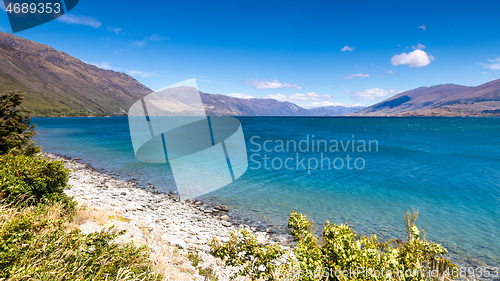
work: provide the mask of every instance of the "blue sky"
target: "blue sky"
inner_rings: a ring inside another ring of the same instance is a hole
[[[498,16],[500,1],[259,1],[232,0],[228,1],[104,1],[82,0],[69,14],[53,21],[15,35],[51,46],[85,61],[106,68],[127,73],[154,90],[195,77],[202,92],[244,97],[271,98],[290,101],[308,107],[330,105],[371,105],[404,90],[447,83],[478,85],[500,77],[500,23]],[[0,11],[0,31],[11,32],[6,12]]]

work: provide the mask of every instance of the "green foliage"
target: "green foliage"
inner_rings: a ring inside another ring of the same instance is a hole
[[[0,210],[0,279],[5,278],[9,280],[147,280],[161,280],[161,276],[154,272],[149,261],[146,248],[136,248],[133,244],[119,245],[111,242],[119,235],[123,233],[112,229],[107,229],[86,235],[81,233],[79,229],[72,230],[68,228],[67,223],[68,217],[62,215],[60,206],[40,204],[36,206],[28,207],[21,210],[2,206]]]
[[[321,242],[313,232],[311,222],[303,215],[293,212],[290,216],[288,227],[297,244],[293,249],[294,258],[290,258],[287,263],[277,267],[272,263],[284,253],[277,245],[259,246],[255,237],[248,232],[231,233],[231,241],[221,244],[216,238],[210,243],[213,255],[222,259],[227,265],[236,266],[242,266],[241,275],[268,280],[303,280],[398,280],[411,281],[438,280],[447,280],[454,279],[458,270],[457,266],[442,256],[448,252],[441,245],[432,243],[425,240],[425,236],[421,238],[420,231],[415,224],[418,213],[407,213],[405,217],[409,240],[403,243],[397,243],[390,241],[383,243],[379,242],[376,235],[359,237],[347,224],[338,225],[325,222]]]
[[[326,222],[323,232],[323,246],[319,248],[316,236],[312,233],[310,224],[303,215],[294,212],[290,215],[289,224],[292,234],[297,241],[297,247],[293,250],[300,264],[301,271],[300,280],[318,280],[318,271],[322,280],[429,280],[436,276],[452,277],[450,272],[457,269],[455,265],[443,257],[447,252],[441,245],[432,243],[420,238],[418,228],[414,225],[419,213],[406,214],[405,218],[409,240],[395,247],[390,247],[390,242],[380,243],[375,235],[368,237],[359,237],[347,224],[337,225]],[[405,275],[406,271],[412,273]],[[435,271],[431,275],[431,269]]]
[[[74,214],[76,202],[66,196],[63,191],[67,184],[69,172],[61,161],[53,161],[34,154],[39,150],[30,139],[35,135],[33,126],[29,126],[29,118],[22,115],[18,107],[22,99],[22,95],[18,93],[0,96],[0,250],[0,280],[161,280],[161,275],[155,272],[149,259],[146,247],[136,248],[132,243],[124,245],[114,244],[113,240],[124,233],[111,228],[85,235],[78,229],[71,228],[69,222]]]
[[[7,202],[14,202],[18,203],[22,201],[27,204],[34,204],[43,201],[63,201],[69,204],[71,203],[64,194],[63,190],[66,186],[68,179],[69,170],[64,167],[64,163],[60,161],[54,161],[38,156],[32,156],[7,154],[0,156],[0,197],[6,198]]]
[[[245,230],[240,230],[242,231],[230,233],[231,237],[227,243],[220,243],[216,237],[209,243],[212,249],[212,254],[216,257],[221,258],[227,265],[234,266],[240,266],[243,268],[237,273],[242,276],[248,276],[254,278],[266,277],[272,280],[272,272],[276,267],[272,262],[283,255],[284,253],[278,245],[274,244],[266,246],[258,245],[256,236],[252,235],[249,231]]]
[[[322,251],[318,245],[318,238],[313,233],[311,222],[307,220],[305,216],[294,211],[290,216],[289,222],[288,226],[291,232],[292,236],[296,239],[297,243],[295,254],[299,262],[300,269],[306,272],[316,272],[322,269],[324,263]],[[315,280],[314,276],[308,275],[310,276],[304,276],[304,280]]]
[[[40,152],[40,147],[35,146],[35,142],[31,140],[36,134],[34,130],[36,126],[30,124],[30,118],[27,114],[27,111],[20,108],[20,105],[24,99],[23,93],[18,92],[11,92],[0,96],[0,154],[4,154],[8,153],[32,155],[36,153]]]
[[[195,268],[203,261],[197,252],[189,252],[187,256],[188,260],[190,260],[192,263],[193,267],[195,267]]]
[[[202,268],[204,267],[199,267],[198,270],[199,275],[204,276],[205,278],[205,280],[214,281],[218,281],[219,279],[214,270],[212,267]]]

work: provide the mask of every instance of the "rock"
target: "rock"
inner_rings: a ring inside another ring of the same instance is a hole
[[[224,221],[221,221],[221,224],[226,227],[229,227],[233,224],[230,222],[226,221],[222,220]]]
[[[257,244],[261,246],[269,245],[270,243],[270,242],[264,235],[260,234],[258,234],[257,237]]]
[[[172,245],[173,245],[177,247],[180,249],[186,249],[187,247],[186,242],[181,239],[176,239],[172,241],[171,240]]]
[[[214,209],[224,212],[229,212],[229,208],[225,206],[215,206]]]
[[[228,221],[229,220],[229,216],[225,215],[221,216],[220,219],[224,221]]]
[[[172,198],[174,202],[179,202],[180,201],[180,197],[176,195],[172,195],[171,198]]]
[[[102,227],[98,224],[92,221],[89,220],[83,224],[79,226],[79,228],[83,234],[89,234],[97,231],[101,231],[103,227]]]
[[[209,214],[210,214],[214,211],[207,209],[206,210],[205,208],[204,213]]]

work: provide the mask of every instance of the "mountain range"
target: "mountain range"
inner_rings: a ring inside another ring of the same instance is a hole
[[[376,104],[353,113],[352,116],[500,116],[500,79],[474,87],[470,87],[452,84],[439,85],[430,87],[421,87],[413,90],[405,91]]]
[[[18,37],[14,35],[0,32],[0,93],[11,91],[21,91],[25,93],[26,99],[24,106],[32,111],[34,116],[85,116],[126,115],[129,107],[136,101],[153,91],[125,73],[109,70],[101,69],[48,46]],[[214,94],[200,93],[207,114],[214,116],[340,116],[348,115],[353,116],[500,116],[500,79],[474,87],[470,87],[450,84],[419,88],[403,92],[369,107],[354,107],[332,106],[307,109],[289,102],[282,102],[272,99],[243,99]]]

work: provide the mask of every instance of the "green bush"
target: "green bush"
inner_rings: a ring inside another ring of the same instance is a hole
[[[429,242],[419,236],[420,232],[415,224],[418,213],[407,213],[405,217],[407,228],[408,241],[404,243],[395,243],[391,241],[384,243],[379,242],[376,235],[359,237],[347,224],[337,225],[326,222],[322,237],[322,248],[317,243],[314,235],[310,230],[309,223],[305,217],[294,212],[290,216],[289,225],[292,235],[299,241],[294,251],[299,262],[302,273],[300,280],[317,280],[318,271],[323,280],[430,280],[442,277],[454,280],[452,272],[457,272],[456,266],[442,256],[448,252],[440,245]],[[314,257],[308,254],[314,252]]]
[[[232,233],[229,242],[225,243],[220,243],[216,237],[209,243],[212,249],[212,255],[221,258],[227,265],[234,266],[240,266],[242,267],[238,274],[242,276],[252,277],[254,279],[264,277],[272,278],[271,276],[275,266],[272,262],[283,255],[284,253],[278,245],[274,244],[267,246],[258,245],[256,237],[246,230],[242,230],[237,233]]]
[[[40,147],[36,146],[34,141],[31,140],[36,134],[35,130],[36,125],[30,125],[30,118],[26,110],[19,108],[24,98],[23,94],[19,92],[10,92],[0,96],[0,154],[4,154],[8,153],[32,155],[40,152]]]
[[[215,238],[211,245],[213,255],[222,259],[227,265],[244,267],[239,274],[256,278],[261,277],[268,280],[291,280],[290,276],[295,280],[402,280],[406,281],[443,280],[455,279],[458,272],[457,266],[442,256],[448,252],[440,245],[427,241],[415,224],[418,213],[407,213],[405,217],[408,240],[404,243],[393,240],[383,243],[379,242],[376,235],[359,237],[347,224],[336,225],[326,222],[320,241],[313,231],[311,222],[303,215],[294,212],[290,215],[288,227],[297,244],[293,249],[294,258],[289,259],[288,263],[276,268],[273,261],[282,256],[283,252],[277,245],[265,246],[259,246],[256,242],[256,237],[247,232],[241,232],[241,234],[232,233],[230,242],[220,244]],[[279,273],[285,274],[280,277]]]
[[[38,156],[14,155],[8,154],[0,156],[0,197],[8,202],[22,201],[31,204],[39,202],[42,200],[68,201],[63,192],[68,180],[69,170],[64,167],[64,163],[60,161],[54,161]]]
[[[68,217],[64,216],[60,205],[52,205],[41,204],[21,209],[11,208],[4,205],[0,207],[0,280],[142,280],[161,280],[161,276],[154,271],[148,258],[146,247],[137,248],[132,244],[120,245],[111,242],[119,235],[124,234],[113,229],[107,229],[86,235],[81,233],[79,229],[70,229],[67,225]]]

